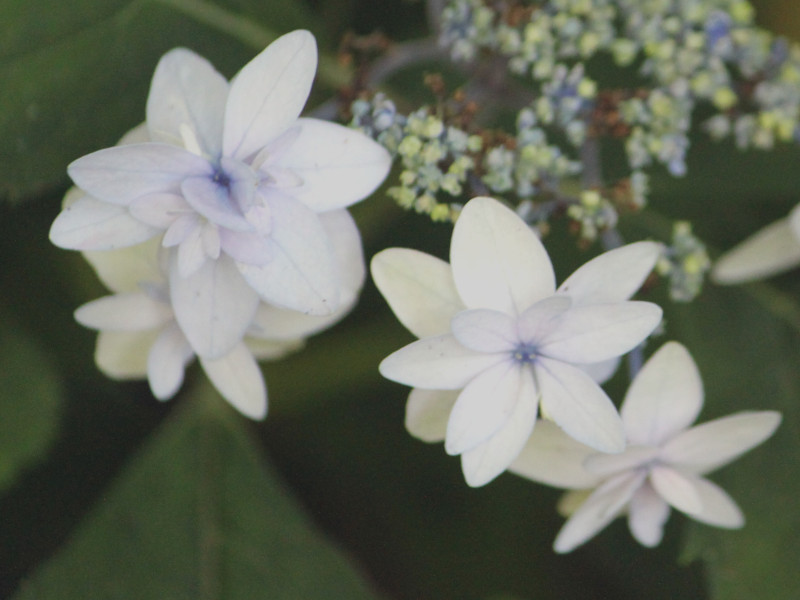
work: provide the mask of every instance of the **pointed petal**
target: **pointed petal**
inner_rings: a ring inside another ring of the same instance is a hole
[[[58,247],[75,250],[97,250],[106,251],[138,244],[156,235],[158,230],[139,221],[130,214],[127,208],[98,200],[90,196],[84,196],[63,210],[54,221],[49,232],[50,241]]]
[[[781,414],[773,411],[762,411],[758,412],[743,412],[714,420],[695,427],[678,435],[664,446],[661,453],[661,459],[670,463],[698,474],[705,474],[722,467],[769,438],[781,422]]]
[[[189,278],[200,270],[207,261],[207,257],[203,244],[203,232],[204,226],[200,225],[191,229],[185,239],[182,240],[177,250],[177,268],[178,276],[183,279]]]
[[[271,194],[269,204],[273,219],[273,229],[268,239],[273,256],[267,264],[259,266],[238,263],[239,270],[247,281],[263,300],[277,306],[310,314],[321,315],[331,314],[337,310],[340,302],[339,291],[340,283],[332,246],[318,216],[299,202]]]
[[[186,278],[181,277],[178,271],[177,258],[173,252],[169,276],[170,294],[176,319],[192,347],[197,354],[206,358],[218,358],[228,353],[242,338],[253,319],[258,305],[258,297],[242,278],[232,260],[223,255],[216,261],[207,261],[197,272]]]
[[[763,228],[720,257],[713,268],[711,276],[716,283],[724,285],[738,284],[769,277],[800,265],[800,242],[794,234],[789,218],[783,218]]]
[[[579,268],[559,287],[558,291],[571,297],[575,305],[587,303],[609,303],[627,301],[641,286],[654,267],[661,253],[661,244],[646,241],[629,244],[604,253],[591,260]]]
[[[644,480],[644,473],[631,472],[621,474],[607,481],[593,492],[589,497],[570,517],[559,532],[554,543],[554,550],[558,553],[564,553],[569,552],[586,542],[604,528],[620,514]]]
[[[623,452],[616,454],[603,454],[595,453],[587,457],[583,465],[585,469],[600,478],[605,478],[623,471],[634,469],[645,465],[658,456],[659,448],[651,446],[644,446],[628,445]]]
[[[184,335],[176,325],[172,324],[166,328],[159,334],[151,348],[147,360],[147,372],[149,385],[154,396],[161,401],[167,400],[174,396],[182,384],[186,365],[194,355]]]
[[[71,163],[68,167],[68,174],[80,188],[100,200],[120,205],[126,205],[136,198],[153,193],[176,193],[182,180],[191,175],[211,175],[211,168],[207,161],[179,147],[156,143],[145,143],[120,146],[104,149],[85,156]]]
[[[409,395],[405,412],[405,427],[411,435],[423,441],[431,443],[444,441],[446,436],[447,424],[452,409],[460,392],[445,390],[429,390],[414,388]]]
[[[441,334],[450,331],[450,319],[465,307],[456,290],[450,265],[440,259],[416,250],[400,248],[390,248],[375,255],[370,263],[373,280],[400,322],[416,336],[420,338]]]
[[[571,363],[594,363],[615,357],[630,351],[645,339],[661,321],[662,311],[657,305],[647,302],[628,302],[585,305],[572,308],[561,316],[556,327],[539,341],[538,348],[541,354]]]
[[[502,352],[511,353],[519,344],[516,328],[516,320],[507,314],[487,309],[475,309],[460,312],[454,316],[451,322],[452,332],[457,341],[466,347],[481,352]]]
[[[216,225],[236,231],[252,231],[253,227],[246,219],[232,197],[231,190],[227,186],[220,185],[206,174],[185,178],[181,185],[181,191],[188,204],[198,213]]]
[[[561,318],[572,305],[571,299],[564,295],[554,295],[539,301],[522,313],[516,320],[517,336],[519,340],[532,346],[537,349],[542,340],[546,339],[561,326]]]
[[[147,123],[151,140],[189,148],[184,129],[188,128],[194,141],[198,143],[200,152],[207,157],[217,158],[221,154],[223,120],[228,91],[228,83],[206,59],[185,48],[176,48],[165,54],[158,63],[152,81],[146,107]]]
[[[450,415],[446,432],[445,449],[448,454],[456,455],[474,448],[488,439],[507,425],[521,402],[536,403],[537,395],[531,371],[510,361],[504,361],[483,371],[468,383],[459,396]],[[532,420],[523,429],[530,433],[537,413],[534,409]],[[524,440],[516,451],[521,450]]]
[[[141,222],[158,229],[166,229],[180,216],[194,211],[181,195],[157,193],[143,196],[132,201],[129,206],[130,214]]]
[[[131,332],[101,331],[98,335],[94,358],[98,369],[107,376],[115,380],[144,379],[147,375],[147,356],[160,331],[157,330],[142,332]]]
[[[745,522],[744,515],[734,500],[721,488],[709,480],[702,478],[697,478],[694,482],[702,504],[701,512],[689,515],[696,520],[711,525],[724,528],[734,529],[741,528]]]
[[[160,240],[155,237],[142,244],[112,251],[83,252],[83,256],[93,267],[102,283],[110,290],[117,293],[128,292],[140,292],[142,283],[148,283],[157,285],[165,281],[165,277],[160,268],[159,261]]]
[[[414,387],[430,389],[449,389],[454,390],[462,388],[477,375],[484,370],[507,360],[504,355],[479,353],[465,348],[451,335],[445,335],[426,338],[408,345],[386,357],[379,365],[380,374],[388,379]]]
[[[547,420],[540,420],[536,425],[528,441],[515,461],[509,467],[510,471],[534,481],[555,487],[569,489],[583,489],[596,486],[601,479],[583,467],[584,460],[589,456],[595,454],[596,450],[578,442],[569,436],[554,423]]]
[[[548,359],[540,358],[535,365],[536,380],[540,388],[542,408],[542,413],[559,425],[566,433],[578,441],[603,452],[621,452],[625,447],[625,435],[621,420],[613,404],[603,391],[587,374],[576,367]]]
[[[226,355],[216,359],[198,358],[204,371],[221,395],[242,414],[252,419],[261,420],[265,418],[267,410],[267,393],[262,374],[254,358],[244,343],[239,343]]]
[[[551,263],[546,251],[532,230],[512,211],[496,200],[486,197],[478,197],[469,201],[461,212],[453,232],[450,254],[454,280],[460,296],[468,308],[487,308],[515,315],[522,312],[537,301],[554,294],[555,281]]]
[[[83,305],[76,310],[74,315],[76,320],[83,326],[99,330],[128,331],[136,331],[159,328],[172,320],[173,316],[171,308],[168,304],[155,300],[143,293],[126,293],[103,297]]]
[[[663,528],[670,514],[670,507],[653,489],[649,484],[645,483],[636,492],[631,499],[629,505],[628,524],[632,535],[639,543],[647,547],[654,547],[659,544],[663,536]]]
[[[276,360],[284,357],[291,353],[301,350],[305,345],[303,340],[264,340],[250,337],[246,337],[244,341],[252,355],[257,361],[266,360]]]
[[[509,466],[519,455],[529,438],[536,422],[538,403],[535,393],[521,396],[506,424],[490,438],[476,447],[461,453],[461,464],[466,483],[472,487],[480,487],[490,482],[506,470]]]
[[[359,131],[336,124],[315,119],[299,119],[297,123],[300,133],[291,145],[277,157],[275,164],[301,178],[303,184],[290,190],[290,194],[318,213],[348,206],[370,195],[384,181],[391,165],[391,157],[383,147]]]
[[[696,484],[696,478],[690,477],[670,467],[659,465],[650,468],[649,480],[655,490],[665,501],[678,510],[692,516],[702,511],[702,502]]]
[[[616,372],[618,369],[621,361],[620,357],[617,357],[596,363],[584,364],[575,364],[584,371],[596,382],[601,385],[608,381]]]
[[[315,74],[317,62],[317,52],[315,38],[308,31],[297,30],[278,38],[243,68],[232,81],[226,107],[223,148],[224,154],[242,160],[249,157],[286,129],[297,119],[308,97]]]
[[[684,346],[675,342],[667,342],[646,362],[631,384],[620,411],[630,443],[639,444],[661,445],[691,425],[697,417],[703,405],[703,387],[699,372],[691,356]]]

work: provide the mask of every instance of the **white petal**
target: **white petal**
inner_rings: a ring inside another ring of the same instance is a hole
[[[226,107],[223,148],[224,154],[243,160],[257,152],[270,141],[286,129],[297,119],[308,97],[315,74],[317,62],[316,40],[308,31],[296,30],[283,36],[272,43],[241,70],[232,81]]]
[[[198,213],[216,225],[236,231],[252,231],[253,227],[246,219],[239,206],[234,200],[231,190],[227,187],[219,184],[205,174],[184,179],[181,185],[181,191],[188,204]]]
[[[479,353],[468,349],[459,344],[451,334],[422,339],[406,346],[386,357],[379,365],[379,371],[385,378],[414,387],[430,389],[460,389],[482,371],[507,360],[505,355]]]
[[[218,158],[221,152],[223,119],[228,92],[228,83],[206,59],[185,48],[176,48],[164,55],[159,61],[152,80],[146,108],[147,124],[152,140],[185,147],[185,133],[181,130],[188,127],[206,157]]]
[[[546,339],[561,326],[561,318],[572,305],[571,299],[564,295],[554,295],[539,301],[522,313],[516,320],[517,338],[521,341],[532,346],[538,350],[541,340]]]
[[[268,264],[274,257],[274,248],[269,242],[268,237],[260,233],[252,232],[233,231],[228,229],[220,228],[219,233],[222,250],[237,262],[254,266],[262,266]]]
[[[783,218],[763,228],[720,257],[713,268],[711,276],[716,283],[726,285],[743,283],[772,276],[792,268],[800,264],[800,242],[794,234],[789,218]]]
[[[167,229],[181,215],[194,212],[184,198],[177,194],[165,194],[158,193],[142,196],[132,201],[129,205],[130,214],[143,223],[159,229]]]
[[[601,479],[583,467],[584,460],[589,456],[596,453],[596,450],[578,442],[569,436],[554,423],[547,420],[540,420],[536,425],[528,441],[517,458],[508,469],[512,472],[537,482],[560,488],[573,489],[583,489],[596,486]]]
[[[317,212],[346,207],[370,195],[384,181],[391,165],[391,157],[383,147],[359,131],[336,124],[315,119],[299,119],[297,123],[300,131],[298,136],[290,146],[277,157],[276,164],[301,178],[303,184],[288,191],[293,196]]]
[[[667,342],[647,361],[631,383],[620,411],[630,443],[660,445],[687,428],[694,422],[703,405],[703,386],[698,369],[685,347],[675,342]]]
[[[112,251],[83,252],[83,255],[95,270],[102,283],[113,292],[140,292],[142,283],[158,284],[165,281],[165,277],[161,270],[159,256],[160,240],[155,237],[142,244]]]
[[[773,411],[762,411],[758,412],[743,412],[714,420],[695,427],[678,435],[664,446],[661,453],[661,459],[670,463],[698,474],[705,474],[722,467],[756,446],[762,443],[772,435],[781,421],[781,414]]]
[[[147,360],[147,367],[148,381],[153,395],[158,399],[164,401],[175,395],[183,382],[186,364],[191,360],[193,353],[185,337],[177,326],[174,324],[161,331],[151,348]]]
[[[450,331],[450,321],[454,315],[465,307],[456,290],[450,265],[440,259],[416,250],[400,248],[390,248],[375,255],[370,263],[373,280],[400,322],[416,336],[420,338],[441,334]]]
[[[340,281],[340,302],[344,305],[356,301],[366,278],[366,268],[359,230],[353,218],[346,209],[328,211],[319,215],[320,221],[329,239],[333,249]]]
[[[658,447],[646,446],[628,445],[623,452],[616,454],[601,454],[595,453],[587,457],[583,465],[585,469],[600,478],[605,478],[623,471],[634,469],[638,467],[643,466],[657,457],[659,451]]]
[[[661,321],[662,311],[657,305],[647,302],[622,302],[609,304],[585,305],[572,308],[561,316],[556,327],[538,343],[538,350],[543,355],[572,363],[594,363],[615,357],[630,351],[645,339]]]
[[[575,365],[587,373],[593,380],[599,384],[602,384],[606,382],[615,374],[619,367],[620,363],[620,357],[617,357],[596,363],[584,364],[577,364]]]
[[[654,547],[659,544],[663,536],[663,528],[670,514],[670,507],[652,488],[649,484],[645,483],[636,492],[631,499],[629,505],[628,524],[632,535],[639,543],[647,547]]]
[[[143,293],[123,293],[98,299],[83,305],[75,311],[75,319],[83,326],[99,330],[128,331],[136,331],[159,328],[172,320],[173,316],[171,308],[168,304],[156,300]]]
[[[690,515],[698,514],[702,508],[702,503],[696,484],[696,478],[688,476],[675,469],[661,465],[656,465],[650,469],[649,480],[653,487],[663,499],[676,509]]]
[[[454,316],[451,322],[452,332],[457,341],[466,347],[481,352],[512,352],[519,344],[516,328],[516,320],[507,314],[487,309],[475,309],[460,312]]]
[[[540,386],[542,413],[559,425],[566,433],[578,441],[603,452],[621,452],[625,447],[625,435],[621,420],[613,404],[603,391],[586,373],[575,367],[549,359],[539,358],[535,365],[536,382]]]
[[[707,524],[719,527],[732,529],[741,528],[745,522],[744,515],[734,500],[721,488],[709,480],[702,478],[697,478],[694,482],[696,490],[699,494],[702,506],[701,512],[689,515],[694,519]]]
[[[226,355],[218,359],[198,358],[206,374],[223,397],[242,414],[252,419],[260,420],[265,418],[267,410],[267,393],[262,374],[252,355],[244,343],[239,343]]]
[[[177,193],[181,181],[189,175],[210,175],[212,171],[210,165],[203,159],[179,147],[156,143],[145,143],[113,147],[101,150],[85,156],[71,163],[68,167],[68,174],[80,188],[100,200],[125,206],[135,199],[148,194],[157,193]]]
[[[520,402],[536,404],[537,394],[530,368],[520,366],[511,361],[505,361],[482,372],[469,382],[460,394],[453,408],[448,423],[445,444],[447,454],[456,455],[474,448],[488,439],[507,425],[517,410]],[[522,428],[530,433],[537,412],[534,407],[532,418]],[[524,439],[517,450],[517,454],[524,443]],[[513,457],[503,468],[512,461]]]
[[[84,196],[63,210],[53,222],[49,234],[52,243],[61,248],[77,250],[95,250],[106,251],[138,244],[156,235],[158,230],[143,223],[132,216],[126,207],[104,202],[89,196]]]
[[[587,303],[610,303],[628,300],[641,286],[654,267],[661,253],[661,247],[658,243],[644,241],[626,245],[604,253],[591,260],[579,268],[559,287],[558,291],[569,295],[573,300],[575,305]]]
[[[445,390],[429,390],[414,388],[409,395],[405,412],[405,427],[411,435],[425,442],[443,442],[446,436],[447,424],[452,409],[460,392]]]
[[[101,331],[98,336],[95,351],[95,361],[100,371],[107,376],[117,380],[138,379],[144,379],[147,375],[147,356],[160,331],[157,330],[142,332],[129,332]]]
[[[492,198],[478,197],[471,200],[464,206],[453,231],[450,254],[455,284],[462,299],[469,308],[486,308],[517,315],[536,302],[553,294],[555,289],[555,281],[551,263],[546,251],[532,230],[511,210]]]
[[[466,483],[472,487],[479,487],[488,483],[504,472],[519,455],[529,438],[536,422],[538,401],[534,393],[520,396],[515,408],[505,425],[490,438],[476,447],[461,453],[461,464]]]
[[[242,278],[232,260],[223,255],[217,261],[207,261],[194,275],[184,278],[179,275],[174,252],[169,276],[170,294],[176,319],[192,347],[197,354],[206,358],[218,358],[228,353],[242,338],[253,319],[258,305],[258,297]]]
[[[205,252],[203,241],[203,232],[206,225],[199,225],[190,230],[187,235],[180,243],[177,250],[177,270],[178,276],[182,279],[186,279],[196,274],[207,261],[207,256]]]
[[[644,480],[644,473],[631,472],[622,474],[607,481],[593,492],[589,497],[570,517],[559,532],[554,543],[554,550],[559,553],[569,552],[586,542],[606,526],[620,514]]]
[[[239,263],[238,267],[246,280],[265,301],[280,307],[316,315],[331,314],[337,310],[341,301],[339,294],[340,282],[333,249],[319,218],[315,213],[297,201],[275,195],[268,200],[273,219],[273,229],[267,240],[274,257],[266,264],[261,266]]]

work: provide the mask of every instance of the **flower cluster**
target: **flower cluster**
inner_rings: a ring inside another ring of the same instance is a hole
[[[297,341],[337,320],[352,306],[364,276],[359,234],[345,208],[370,194],[384,180],[392,159],[380,145],[350,128],[314,119],[298,118],[309,93],[316,69],[317,56],[314,36],[303,30],[282,36],[243,68],[230,83],[203,58],[186,49],[171,50],[158,63],[147,102],[146,122],[115,147],[96,152],[72,162],[67,171],[79,189],[52,225],[49,238],[58,246],[85,251],[115,251],[156,239],[146,258],[121,258],[121,264],[145,260],[151,267],[130,272],[120,265],[122,281],[108,285],[117,294],[82,307],[75,316],[84,324],[100,330],[97,361],[111,375],[142,375],[142,356],[146,356],[146,372],[155,396],[166,399],[178,390],[186,362],[195,354],[221,393],[249,417],[262,418],[267,408],[264,387],[245,338]],[[110,334],[118,332],[162,332],[147,342]]]
[[[513,212],[492,198],[478,197],[466,203],[453,232],[450,264],[415,250],[390,249],[377,254],[371,265],[374,281],[402,323],[421,339],[391,355],[379,365],[383,376],[414,387],[407,406],[410,429],[428,439],[444,439],[447,453],[460,456],[466,481],[474,487],[486,484],[505,470],[521,450],[533,430],[539,410],[576,439],[603,452],[621,452],[625,446],[625,436],[617,410],[592,377],[606,377],[616,358],[641,343],[661,321],[661,310],[653,303],[628,301],[652,269],[659,255],[659,245],[643,241],[601,255],[574,273],[557,290],[549,256],[531,229]]]
[[[780,414],[773,411],[743,412],[692,427],[703,405],[703,387],[697,367],[686,349],[678,343],[668,342],[651,357],[632,382],[620,411],[628,444],[624,452],[614,455],[600,453],[576,441],[547,421],[538,423],[527,444],[510,468],[512,472],[541,483],[570,490],[559,505],[570,516],[553,543],[556,552],[568,552],[587,541],[617,517],[627,513],[630,531],[637,541],[648,548],[657,545],[662,539],[664,526],[672,507],[703,523],[725,528],[739,528],[745,523],[741,510],[725,491],[704,477],[766,440],[774,433],[781,420]]]

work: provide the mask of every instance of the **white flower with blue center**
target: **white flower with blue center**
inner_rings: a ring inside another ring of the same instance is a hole
[[[76,160],[67,168],[73,181],[88,195],[61,212],[50,230],[51,241],[62,247],[81,250],[107,250],[134,245],[156,236],[170,252],[168,263],[168,288],[175,317],[195,353],[209,359],[222,357],[238,344],[253,320],[260,302],[313,315],[329,315],[338,311],[342,303],[342,275],[321,215],[347,207],[372,193],[387,175],[391,158],[382,147],[359,132],[317,119],[299,118],[313,82],[317,59],[315,39],[308,31],[295,31],[276,40],[240,71],[230,83],[203,58],[186,49],[174,49],[161,59],[154,75],[147,104],[146,135],[142,141],[102,150]]]
[[[379,371],[389,379],[415,387],[409,400],[407,421],[423,422],[420,437],[435,440],[441,425],[446,420],[445,449],[450,455],[460,455],[467,484],[482,486],[504,471],[519,453],[532,432],[539,409],[573,437],[603,452],[621,452],[625,446],[624,430],[615,407],[583,366],[614,359],[642,342],[661,321],[661,309],[652,303],[627,301],[653,267],[660,252],[657,244],[642,242],[604,254],[577,271],[557,291],[550,258],[534,233],[515,213],[494,199],[482,197],[467,202],[454,228],[449,264],[413,250],[389,249],[377,255],[372,262],[373,277],[400,321],[421,339],[385,358]]]
[[[692,427],[703,405],[703,388],[698,370],[688,351],[679,343],[669,342],[660,348],[643,367],[630,386],[621,409],[621,415],[629,445],[622,454],[602,454],[576,441],[548,422],[539,423],[519,457],[510,467],[511,471],[538,482],[572,490],[562,499],[561,506],[570,516],[555,540],[554,549],[559,553],[569,552],[590,539],[617,517],[627,513],[629,528],[636,541],[651,548],[660,543],[672,507],[696,520],[722,528],[740,528],[745,523],[742,511],[724,490],[704,477],[768,439],[779,425],[782,416],[774,411],[742,412]]]

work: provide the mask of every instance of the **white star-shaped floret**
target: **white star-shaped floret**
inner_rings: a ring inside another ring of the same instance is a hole
[[[712,272],[712,277],[715,282],[722,284],[737,284],[766,278],[783,272],[800,265],[800,205],[792,210],[788,216],[769,225],[754,234],[726,253],[717,260]]]
[[[147,378],[154,396],[164,401],[175,395],[183,381],[185,368],[196,354],[175,317],[170,300],[170,289],[165,275],[164,252],[155,238],[141,244],[113,251],[96,251],[84,253],[105,285],[115,293],[81,306],[75,313],[76,319],[85,326],[99,330],[94,360],[102,372],[115,379],[132,379]],[[267,408],[267,393],[264,381],[256,360],[276,359],[302,347],[305,338],[331,326],[348,312],[355,303],[365,278],[365,272],[359,233],[352,218],[345,209],[329,211],[319,217],[324,229],[331,240],[336,266],[342,274],[342,306],[332,315],[317,316],[260,303],[242,339],[223,356],[214,359],[198,356],[201,367],[222,396],[242,414],[255,419],[265,418]],[[65,204],[84,194],[74,189],[68,195]]]
[[[703,389],[697,367],[686,349],[678,343],[668,342],[651,357],[632,382],[621,409],[621,414],[629,444],[625,451],[615,455],[601,454],[569,437],[548,422],[540,423],[510,470],[527,478],[557,487],[574,490],[564,497],[562,504],[571,515],[555,539],[554,550],[567,553],[587,541],[617,517],[627,512],[630,531],[636,540],[649,548],[661,543],[664,525],[672,507],[703,523],[725,528],[740,528],[744,523],[742,512],[726,492],[703,476],[725,465],[770,437],[780,423],[780,414],[773,411],[741,412],[690,428],[703,406]]]
[[[465,478],[473,487],[485,484],[504,471],[520,451],[533,430],[540,402],[543,414],[579,440],[603,451],[620,452],[625,444],[622,424],[614,405],[582,366],[612,359],[637,346],[659,324],[662,310],[652,303],[626,301],[640,285],[658,259],[659,245],[643,242],[609,252],[584,265],[556,291],[554,273],[546,251],[534,233],[515,213],[492,198],[479,197],[467,202],[455,226],[450,251],[451,264],[412,250],[390,249],[378,254],[372,261],[373,279],[402,323],[421,339],[388,356],[379,367],[385,377],[414,387],[407,407],[407,423],[414,434],[431,441],[439,439],[446,420],[445,447],[449,454],[460,455]]]
[[[174,49],[161,59],[154,75],[147,104],[146,135],[78,159],[69,166],[70,177],[88,195],[61,213],[51,227],[50,238],[58,246],[82,250],[106,250],[133,245],[157,235],[163,246],[174,249],[168,265],[170,295],[177,320],[196,353],[210,359],[219,358],[240,342],[261,300],[286,309],[316,315],[335,314],[343,302],[341,274],[321,216],[354,203],[372,193],[387,175],[391,158],[384,148],[361,133],[330,122],[298,117],[308,97],[316,69],[317,56],[315,40],[308,31],[295,31],[276,40],[240,71],[230,83],[203,58],[186,49]],[[225,312],[208,313],[211,306],[226,307]],[[196,303],[198,294],[211,301]],[[207,333],[211,322],[215,333]]]

